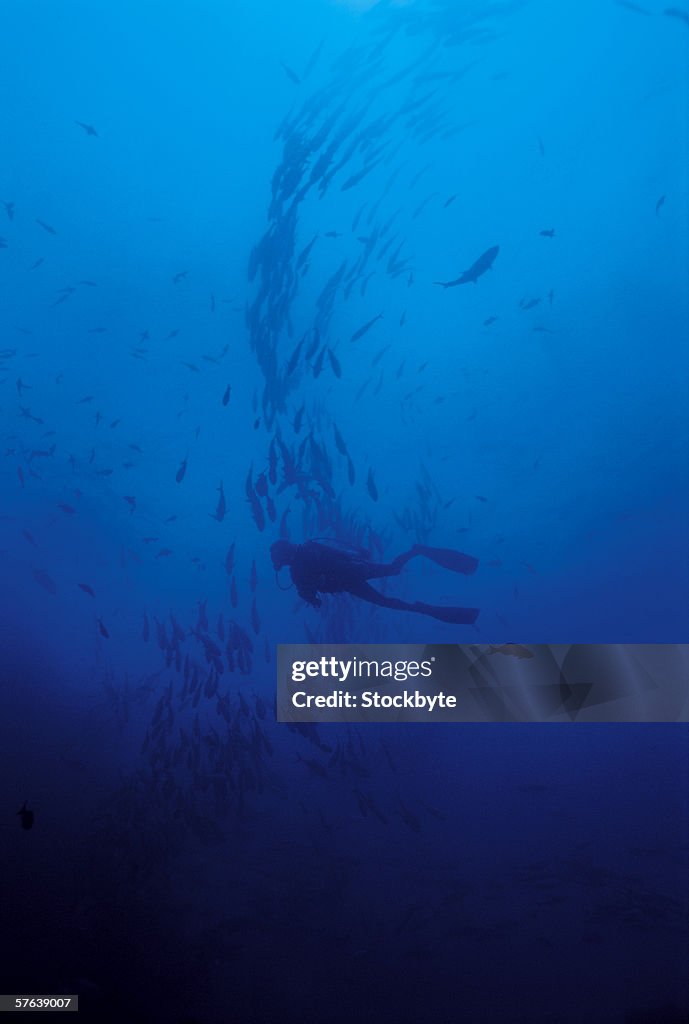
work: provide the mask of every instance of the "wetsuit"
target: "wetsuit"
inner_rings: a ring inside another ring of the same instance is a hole
[[[479,561],[468,555],[448,549],[430,547],[418,544],[388,563],[374,563],[359,555],[314,541],[308,541],[302,545],[294,545],[289,563],[292,579],[300,596],[315,608],[321,605],[319,594],[347,593],[373,604],[387,608],[420,613],[454,624],[472,624],[478,616],[479,609],[430,605],[419,601],[411,603],[381,593],[369,584],[367,580],[396,576],[411,558],[425,557],[446,568],[466,575],[474,574]]]

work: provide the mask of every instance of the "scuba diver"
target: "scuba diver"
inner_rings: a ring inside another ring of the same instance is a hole
[[[381,593],[368,584],[368,580],[397,576],[408,561],[416,557],[424,557],[449,570],[472,576],[478,565],[478,559],[454,550],[417,544],[388,563],[372,562],[361,552],[338,548],[312,540],[300,545],[279,539],[271,547],[271,558],[276,572],[288,565],[293,582],[301,598],[317,609],[322,604],[319,594],[347,593],[362,600],[382,607],[427,615],[448,623],[465,625],[475,623],[480,609],[430,605],[419,601],[411,603]]]

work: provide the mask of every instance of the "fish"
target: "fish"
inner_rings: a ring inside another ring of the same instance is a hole
[[[78,587],[83,591],[93,598],[97,597],[93,589],[89,584],[83,583],[77,583]]]
[[[28,831],[33,827],[34,821],[34,812],[27,808],[27,801],[24,802],[17,814],[20,818],[20,822],[22,829]]]
[[[37,218],[36,217],[35,222],[40,226],[48,233],[52,235],[56,235],[57,231],[52,226],[45,222]]]
[[[555,236],[555,228],[550,228],[548,229],[544,229],[539,232],[540,236],[551,238]]]
[[[483,323],[483,326],[486,327],[490,326],[497,321],[498,317],[494,315],[490,315]]]
[[[215,514],[209,514],[209,516],[219,522],[222,522],[225,516],[226,510],[226,504],[222,480],[218,489],[219,496]]]
[[[315,67],[325,42],[325,36],[316,47],[308,61],[303,73],[302,80],[305,80],[311,73]]]
[[[175,477],[177,484],[181,483],[184,478],[187,468],[188,454],[182,461],[179,467]]]
[[[322,778],[327,778],[327,769],[319,762],[314,759],[302,757],[298,752],[297,756],[297,760],[303,763],[312,775]]]
[[[87,136],[98,137],[98,133],[93,125],[87,124],[78,120],[75,120],[75,124],[83,129]]]
[[[472,265],[457,278],[451,281],[443,282],[438,280],[434,283],[445,288],[452,287],[472,282],[476,283],[481,276],[491,269],[496,258],[499,252],[499,246],[495,245],[486,250]]]
[[[260,632],[261,626],[260,619],[257,608],[255,598],[252,602],[251,613],[251,621],[254,632],[257,636]]]
[[[375,482],[372,469],[369,468],[366,485],[369,494],[373,501],[378,501],[378,491]]]
[[[111,637],[108,631],[100,618],[98,618],[97,621],[99,632],[102,637],[108,639]]]
[[[297,74],[287,65],[281,61],[281,66],[287,76],[295,85],[301,85],[301,80]]]
[[[355,342],[365,335],[373,326],[377,321],[383,319],[383,314],[380,313],[368,321],[355,331],[350,338],[350,342]]]
[[[226,555],[225,562],[225,569],[228,576],[232,576],[234,567],[235,543],[234,541],[228,550]]]
[[[663,12],[664,15],[683,21],[689,27],[689,12],[683,10],[678,8],[666,8]]]
[[[405,825],[412,831],[416,833],[421,833],[421,825],[417,816],[400,800],[400,805],[401,809],[400,814]]]
[[[336,377],[340,379],[342,375],[341,365],[339,361],[331,348],[328,348],[328,354],[330,361],[331,366]]]
[[[304,338],[302,338],[294,350],[287,364],[285,372],[286,376],[291,376],[297,366],[304,340]]]
[[[35,582],[44,588],[48,592],[53,595],[57,595],[57,586],[55,582],[45,570],[34,570],[33,575]]]
[[[226,407],[230,401],[231,391],[231,386],[228,384],[222,398],[222,405]]]
[[[334,434],[335,440],[335,444],[338,451],[341,455],[346,456],[347,454],[347,449],[346,444],[343,438],[338,429],[336,424],[333,424]]]
[[[618,5],[636,13],[641,14],[648,16],[651,12],[628,0],[616,0]]]
[[[656,203],[655,208],[655,215],[659,217],[659,213],[665,202],[666,198],[665,193],[659,197]]]

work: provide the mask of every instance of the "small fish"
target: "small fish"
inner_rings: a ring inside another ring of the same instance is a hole
[[[89,584],[83,583],[77,583],[78,587],[83,591],[93,598],[97,597],[93,589]]]
[[[355,342],[365,335],[373,326],[377,321],[383,319],[383,314],[379,312],[379,314],[364,324],[358,329],[354,333],[350,338],[350,342]]]
[[[234,565],[235,543],[233,543],[228,550],[225,561],[225,569],[228,576],[232,576]]]
[[[100,618],[98,618],[97,621],[99,632],[102,637],[109,639],[110,635],[108,631]]]
[[[301,80],[297,74],[287,65],[283,62],[281,62],[281,66],[287,76],[295,85],[301,85]]]
[[[180,465],[176,474],[176,481],[178,484],[181,483],[184,478],[187,468],[188,454],[182,461]]]
[[[666,198],[665,193],[659,197],[656,203],[655,208],[655,212],[656,218],[659,214],[661,209],[665,203]]]
[[[285,373],[288,377],[293,373],[296,368],[304,339],[302,339],[298,344],[292,354],[288,362]]]
[[[335,440],[335,444],[338,451],[341,455],[346,456],[347,454],[347,449],[346,444],[336,425],[337,424],[333,424]]]
[[[498,317],[494,315],[490,315],[483,323],[483,326],[486,327],[490,326],[497,321]]]
[[[226,508],[226,504],[222,480],[218,489],[219,496],[215,514],[209,514],[209,516],[219,522],[222,522],[225,516]]]
[[[251,614],[251,618],[252,626],[254,633],[258,635],[260,632],[261,626],[260,619],[257,608],[255,598],[252,602]]]
[[[328,354],[330,361],[331,366],[336,377],[339,379],[341,378],[342,374],[341,364],[335,355],[332,349],[328,348]]]
[[[369,468],[366,485],[369,494],[373,501],[378,501],[378,491],[375,482],[372,469]]]
[[[303,763],[312,775],[322,778],[327,778],[327,770],[322,764],[314,759],[306,758],[302,757],[301,754],[297,754],[297,760]]]
[[[54,580],[43,570],[34,570],[33,572],[34,580],[49,593],[53,595],[57,595],[57,586]]]
[[[544,229],[539,232],[540,236],[551,238],[555,236],[555,228],[550,228],[548,229]]]
[[[223,406],[227,406],[230,400],[231,392],[231,386],[228,384],[225,391],[223,395],[222,402]]]
[[[28,831],[33,827],[34,821],[34,812],[27,808],[27,801],[24,802],[21,808],[17,813],[21,820],[20,821],[22,829]]]
[[[87,136],[98,137],[98,134],[94,126],[77,120],[73,123],[82,128]]]
[[[683,10],[678,8],[666,8],[663,12],[664,15],[683,21],[687,25],[689,26],[689,12]]]
[[[65,503],[61,503],[57,505],[61,510],[67,514],[76,514],[76,509],[72,506]]]
[[[57,233],[55,229],[50,225],[36,217],[35,222],[40,226],[48,233],[52,235],[56,235]]]

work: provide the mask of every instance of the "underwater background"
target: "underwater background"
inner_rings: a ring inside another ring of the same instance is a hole
[[[79,993],[82,1018],[99,1021],[667,1022],[689,1021],[689,747],[686,726],[610,725],[287,726],[275,723],[275,645],[282,642],[545,643],[679,643],[689,641],[689,283],[687,147],[689,12],[654,0],[327,2],[323,0],[86,3],[4,2],[0,40],[0,919],[0,992]],[[332,595],[313,610],[272,570],[269,547],[280,536],[298,542],[317,537],[388,560],[417,542],[461,549],[481,560],[470,580],[416,559],[385,590],[402,598],[481,608],[475,626],[457,626]],[[451,288],[490,251],[493,265]]]

